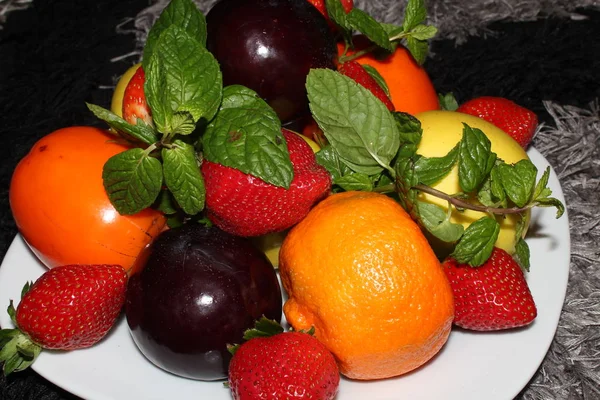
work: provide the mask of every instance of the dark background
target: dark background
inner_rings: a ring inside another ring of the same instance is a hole
[[[39,138],[59,128],[74,125],[103,125],[94,118],[85,106],[85,101],[109,108],[112,90],[107,89],[137,58],[131,57],[114,63],[109,60],[135,50],[135,36],[131,34],[116,34],[115,27],[149,5],[147,1],[98,0],[94,2],[58,0],[54,1],[36,1],[33,8],[12,13],[0,33],[0,191],[0,258],[4,255],[17,232],[8,203],[8,190],[12,172],[18,162]],[[549,99],[560,104],[587,107],[590,102],[600,97],[600,11],[579,10],[590,18],[582,21],[555,19],[524,23],[496,23],[489,27],[493,34],[482,37],[473,37],[458,48],[452,41],[435,41],[432,47],[434,56],[425,64],[439,93],[453,92],[460,102],[482,95],[506,97],[536,112],[543,123],[554,124],[541,102]],[[31,370],[6,377],[0,376],[0,400],[33,399],[74,399],[74,397],[41,378]]]

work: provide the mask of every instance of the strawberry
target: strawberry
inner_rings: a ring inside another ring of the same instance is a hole
[[[377,98],[383,102],[390,111],[394,111],[395,108],[390,98],[374,78],[366,71],[362,65],[355,61],[349,61],[342,64],[338,67],[338,71],[342,74],[352,79],[373,93]]]
[[[337,29],[335,25],[331,20],[328,14],[325,2],[325,0],[308,0],[308,2],[315,6],[320,13],[325,17],[329,24],[332,29],[333,30]],[[346,14],[350,12],[354,6],[353,0],[341,0],[342,5]]]
[[[454,324],[462,328],[481,331],[488,331],[514,328],[528,325],[537,317],[537,310],[535,304],[521,268],[509,253],[499,248],[494,248],[490,257],[481,267],[474,267],[459,264],[451,258],[444,261],[443,268],[450,282],[453,291],[455,303],[455,317]]]
[[[127,85],[124,92],[122,111],[123,118],[132,125],[136,125],[139,118],[142,120],[148,125],[152,126],[153,122],[150,109],[147,103],[144,91],[145,75],[143,68],[140,66],[136,71]]]
[[[321,342],[309,333],[301,332],[284,332],[270,336],[253,338],[236,348],[229,366],[229,385],[234,400],[246,400],[263,399],[267,400],[286,399],[304,399],[327,400],[334,398],[338,390],[340,378],[338,368],[334,357]]]
[[[301,220],[315,203],[327,195],[331,187],[331,178],[326,169],[316,163],[315,155],[309,145],[298,134],[282,128],[283,135],[286,140],[293,168],[294,176],[289,189],[275,186],[230,167],[204,160],[201,169],[205,180],[206,192],[206,207],[209,219],[222,230],[238,236],[257,236],[287,229]]]
[[[116,265],[66,265],[47,270],[33,285],[26,284],[23,290],[23,294],[16,313],[11,299],[8,311],[17,329],[3,329],[0,333],[0,361],[4,361],[4,374],[22,370],[31,365],[42,349],[74,350],[92,346],[103,338],[114,324],[124,303],[127,280],[127,275],[123,267]]]
[[[503,130],[519,143],[524,149],[528,146],[532,139],[538,125],[538,119],[535,113],[507,99],[499,97],[479,97],[466,102],[459,107],[457,111],[476,116],[481,118],[493,124]]]

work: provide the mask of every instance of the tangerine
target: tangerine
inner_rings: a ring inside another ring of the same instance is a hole
[[[418,226],[397,202],[384,195],[370,192],[344,192],[331,195],[314,207],[304,219],[290,231],[281,248],[279,267],[283,285],[289,295],[284,307],[285,316],[295,330],[315,328],[315,335],[336,357],[342,374],[350,378],[364,380],[388,378],[406,373],[426,363],[440,350],[449,337],[454,311],[452,290],[437,258]]]
[[[436,90],[425,69],[417,63],[408,50],[402,46],[398,46],[394,53],[374,51],[354,59],[360,64],[373,66],[384,79],[389,89],[389,94],[396,111],[406,112],[413,115],[421,112],[440,109],[440,107]],[[353,40],[355,46],[354,50],[349,50],[346,55],[351,55],[359,51],[367,49],[373,44],[363,35],[358,35]],[[338,42],[338,54],[342,56],[344,49],[344,44]]]
[[[40,139],[18,164],[11,179],[9,198],[14,219],[21,234],[36,256],[49,268],[69,264],[119,264],[129,271],[140,252],[165,226],[166,220],[163,214],[155,210],[147,209],[135,215],[120,215],[112,205],[103,187],[102,174],[103,165],[112,156],[128,149],[127,145],[116,142],[116,137],[103,130],[90,127],[68,127],[53,132]]]

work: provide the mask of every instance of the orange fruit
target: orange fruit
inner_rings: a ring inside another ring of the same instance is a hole
[[[108,158],[129,148],[127,145],[115,142],[116,137],[100,129],[89,127],[69,127],[52,132],[39,140],[17,166],[11,180],[9,198],[14,219],[22,236],[39,259],[49,268],[67,264],[118,264],[129,270],[140,252],[165,226],[166,220],[163,214],[155,210],[147,209],[135,215],[120,215],[111,204],[104,189],[102,179],[102,168]]]
[[[369,65],[375,68],[385,80],[389,89],[390,97],[396,110],[408,113],[413,115],[425,111],[440,109],[437,93],[425,69],[417,63],[407,49],[399,45],[394,53],[369,53],[354,60],[363,65]],[[348,55],[354,54],[355,52],[369,47],[372,43],[360,35],[354,38],[355,50],[349,50]],[[344,44],[338,44],[338,55],[343,54]]]
[[[306,218],[293,228],[284,241],[281,249],[279,267],[283,285],[289,296],[284,306],[285,317],[295,330],[315,328],[315,334],[336,357],[342,374],[353,379],[368,380],[392,377],[406,373],[426,363],[442,348],[450,333],[454,312],[454,306],[451,288],[437,258],[417,225],[397,202],[384,195],[368,192],[345,192],[331,195],[313,208]]]

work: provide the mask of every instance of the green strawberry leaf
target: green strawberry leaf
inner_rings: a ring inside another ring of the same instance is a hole
[[[148,63],[155,49],[160,36],[165,30],[174,25],[184,30],[187,34],[205,48],[207,36],[207,30],[205,17],[192,0],[172,0],[164,9],[159,17],[153,25],[148,34],[144,48],[143,57],[143,67],[147,72]]]
[[[389,98],[390,94],[389,88],[383,77],[375,68],[370,65],[366,64],[362,65],[363,69],[371,76],[384,91]]]
[[[145,91],[148,103],[152,111],[153,118],[158,130],[166,134],[189,134],[192,130],[189,124],[195,124],[201,119],[208,121],[214,117],[221,101],[222,87],[222,77],[218,63],[211,53],[185,31],[174,25],[165,29],[160,35],[155,45],[155,50],[148,61],[146,73]]]
[[[425,22],[427,15],[427,11],[424,0],[409,0],[406,6],[404,14],[403,25],[403,30],[407,32],[412,30],[419,25]]]
[[[134,148],[112,156],[104,165],[102,176],[105,189],[112,204],[120,214],[135,214],[152,205],[160,192],[163,178],[161,161],[148,155],[143,149]]]
[[[110,111],[99,106],[88,103],[86,103],[89,110],[98,118],[104,121],[113,129],[119,132],[124,133],[137,140],[148,145],[150,145],[158,141],[158,137],[154,128],[146,124],[143,120],[139,119],[136,125],[129,124],[127,121]]]
[[[464,192],[469,193],[478,189],[490,172],[496,160],[495,153],[491,153],[491,143],[485,134],[479,129],[469,127],[466,123],[464,125],[462,141],[460,141],[458,167],[459,182],[460,186]]]
[[[326,168],[327,171],[332,175],[333,183],[336,183],[337,180],[346,175],[352,173],[351,169],[344,163],[340,159],[335,151],[331,145],[327,145],[319,150],[315,155],[317,163]]]
[[[417,201],[417,205],[421,223],[428,231],[436,237],[445,242],[455,242],[459,240],[463,234],[465,228],[460,224],[452,223],[449,219],[448,214],[444,209],[437,205],[421,201]]]
[[[373,191],[373,182],[369,176],[365,174],[359,173],[350,173],[339,178],[334,181],[335,185],[336,184],[346,191]]]
[[[529,271],[530,269],[530,250],[528,245],[525,240],[520,237],[516,244],[514,258],[517,262],[524,270]]]
[[[204,157],[209,161],[231,167],[261,179],[266,182],[280,187],[289,188],[293,177],[293,169],[289,156],[287,145],[281,131],[281,123],[273,109],[253,91],[242,86],[235,85],[224,88],[222,105],[214,120],[209,124],[203,138]]]
[[[415,172],[417,173],[420,183],[427,185],[433,185],[448,175],[453,168],[458,158],[459,148],[458,143],[453,149],[448,152],[448,154],[442,157],[421,157],[415,164]]]
[[[200,212],[204,208],[205,200],[205,190],[204,181],[196,158],[196,154],[193,146],[180,140],[175,140],[170,148],[164,148],[162,152],[164,180],[166,185],[183,211],[189,215],[194,215]]]
[[[396,155],[400,144],[399,133],[394,116],[389,112],[385,105],[368,90],[347,77],[335,71],[324,69],[314,69],[309,72],[306,84],[311,111],[315,120],[323,131],[329,142],[339,155],[340,159],[354,171],[369,175],[376,175],[384,169],[391,170],[390,164]]]
[[[389,51],[393,51],[393,48],[390,42],[390,38],[387,33],[387,32],[381,24],[367,13],[357,8],[353,8],[346,16],[346,21],[349,26],[365,35],[368,39],[380,47]]]
[[[243,336],[245,340],[248,340],[259,337],[267,337],[276,335],[284,332],[284,329],[277,321],[269,319],[264,316],[255,322],[254,328],[246,330]]]
[[[482,265],[490,256],[499,233],[500,227],[496,220],[489,217],[484,217],[472,223],[465,231],[462,237],[456,246],[451,256],[460,264],[468,264],[474,267]]]
[[[534,192],[535,182],[537,174],[537,169],[531,161],[527,160],[522,160],[513,165],[503,163],[497,166],[498,175],[500,178],[502,186],[508,197],[513,203],[519,207],[524,207],[530,200]]]
[[[459,105],[456,99],[453,94],[453,93],[450,92],[446,94],[438,94],[438,99],[442,110],[455,111],[459,108]]]

